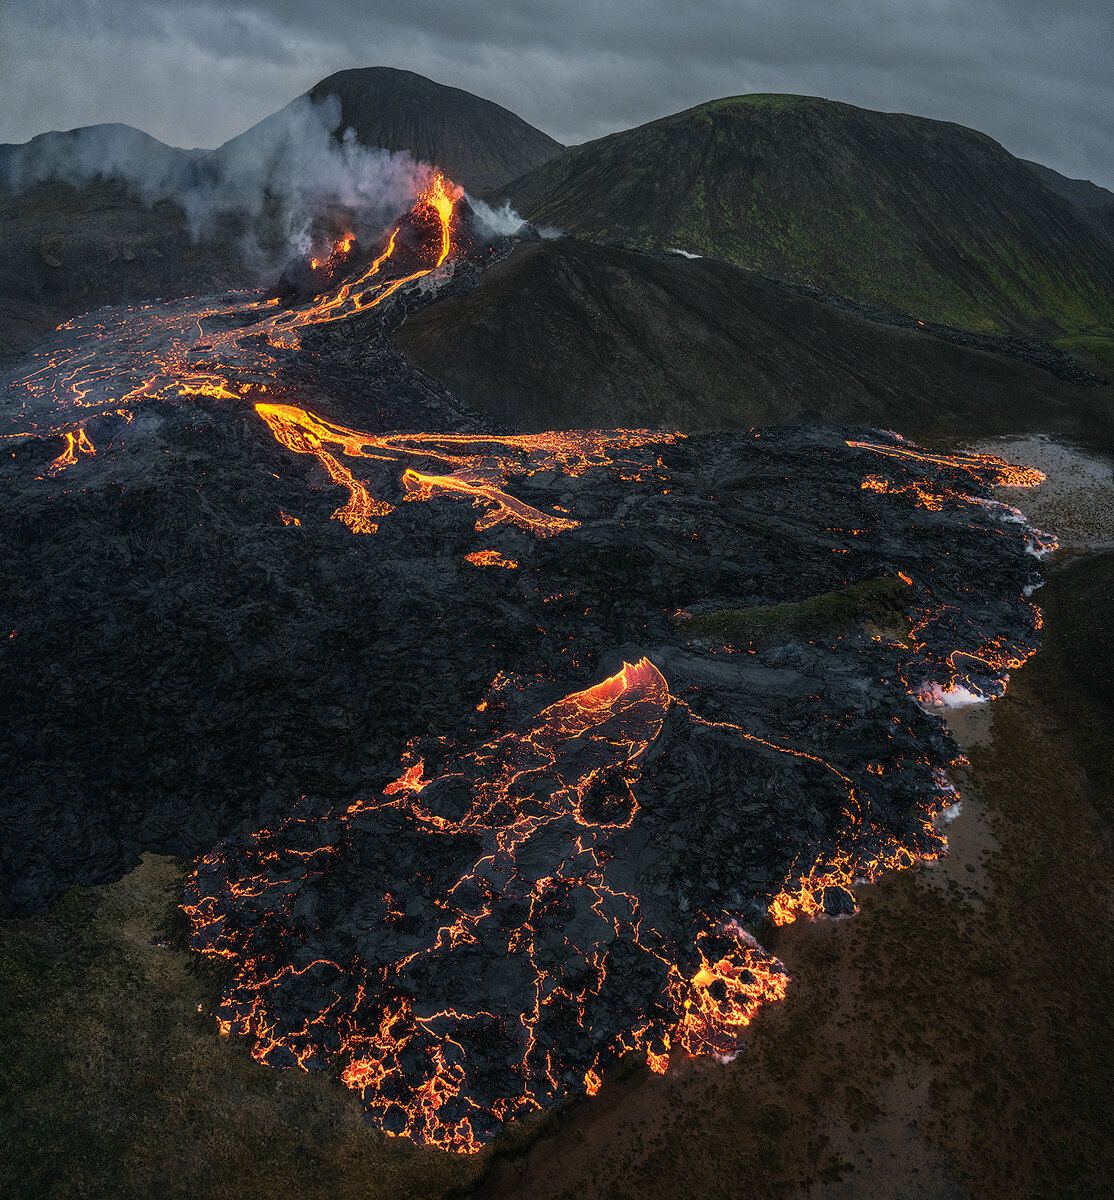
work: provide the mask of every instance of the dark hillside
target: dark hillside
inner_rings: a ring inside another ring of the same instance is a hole
[[[1076,387],[1035,366],[946,342],[923,331],[879,324],[721,262],[647,256],[565,239],[523,246],[507,261],[491,269],[474,292],[439,302],[412,316],[395,336],[410,360],[448,385],[462,400],[515,429],[665,425],[686,430],[719,429],[802,420],[874,424],[946,435],[1042,427],[1072,430],[1110,407],[1110,387]]]
[[[860,300],[884,303],[928,321],[985,331],[1018,330],[1045,336],[1057,330],[1114,335],[1114,241],[988,136],[960,126],[901,114],[882,113],[808,97],[754,95],[721,100],[571,149],[503,188],[523,216],[590,240],[658,251],[675,247]]]
[[[342,129],[352,127],[361,143],[395,151],[408,150],[415,158],[443,168],[453,180],[474,193],[492,188],[551,159],[563,149],[562,145],[501,106],[462,90],[439,84],[412,72],[381,67],[341,71],[316,84],[308,94],[315,101],[334,94],[341,100]]]
[[[1114,206],[1114,193],[1088,180],[1067,177],[1054,170],[1039,163],[1028,160],[1021,160],[1050,188],[1079,208],[1101,208]]]

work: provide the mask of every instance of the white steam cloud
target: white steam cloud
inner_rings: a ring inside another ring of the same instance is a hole
[[[484,202],[469,196],[469,204],[476,216],[482,231],[493,236],[513,236],[523,228],[525,221],[511,207],[509,201],[505,201],[499,209],[495,209]]]
[[[23,145],[0,147],[0,182],[17,191],[51,179],[77,186],[102,178],[125,184],[147,205],[170,199],[183,208],[191,238],[235,235],[244,260],[261,267],[309,249],[315,218],[332,210],[349,210],[364,224],[381,227],[410,205],[430,180],[432,169],[403,153],[361,145],[350,128],[338,137],[342,109],[336,95],[314,102],[303,96],[213,152],[176,150],[126,125],[106,125],[42,135]],[[520,227],[522,222],[508,210],[487,209],[493,233]]]

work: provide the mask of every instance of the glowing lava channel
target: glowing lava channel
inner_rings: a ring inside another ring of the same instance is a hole
[[[572,477],[593,469],[614,469],[624,478],[642,478],[651,468],[624,455],[648,445],[676,442],[680,434],[645,430],[562,431],[525,435],[470,435],[411,433],[372,434],[335,425],[297,406],[260,403],[255,407],[279,443],[295,453],[314,455],[335,483],[349,490],[349,500],[332,515],[357,533],[375,533],[379,525],[371,518],[389,514],[395,506],[371,497],[366,486],[325,446],[333,446],[347,457],[392,462],[419,458],[442,465],[438,474],[407,468],[400,477],[405,500],[428,500],[438,497],[461,497],[484,510],[474,525],[478,532],[506,522],[541,539],[579,526],[576,520],[541,511],[506,493],[506,479],[554,469]]]
[[[296,349],[303,330],[375,307],[409,283],[432,274],[448,262],[453,253],[452,220],[460,189],[436,172],[405,219],[427,236],[418,251],[427,264],[394,279],[384,274],[396,251],[402,221],[393,230],[382,253],[358,276],[297,309],[280,309],[278,299],[263,300],[261,293],[203,305],[191,300],[117,310],[106,317],[96,313],[64,323],[57,332],[71,335],[69,344],[37,354],[45,362],[9,385],[22,395],[21,410],[0,440],[60,436],[66,444],[49,468],[52,475],[73,466],[81,455],[95,454],[86,426],[96,418],[132,419],[137,403],[203,397],[224,401],[241,401],[274,391],[278,385],[272,348]],[[327,265],[337,270],[351,251],[352,240],[347,236],[336,245]],[[141,364],[143,378],[136,383],[137,363]],[[354,528],[362,519],[353,514]]]

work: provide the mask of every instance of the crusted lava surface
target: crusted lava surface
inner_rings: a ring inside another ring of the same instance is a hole
[[[756,1008],[784,993],[786,972],[753,938],[765,922],[854,912],[854,883],[943,850],[934,820],[954,796],[942,772],[958,754],[932,704],[960,695],[993,696],[1035,648],[1040,615],[1024,598],[1045,542],[991,491],[1035,480],[989,456],[935,456],[890,433],[817,427],[689,436],[645,429],[511,435],[489,428],[388,349],[347,378],[316,368],[312,342],[343,317],[377,344],[409,308],[479,274],[490,245],[448,262],[354,270],[343,287],[290,308],[255,298],[98,314],[67,327],[8,393],[12,435],[4,475],[6,653],[2,884],[5,914],[41,911],[64,887],[119,878],[145,849],[198,857],[185,902],[196,950],[230,959],[231,979],[216,1012],[222,1028],[250,1038],[257,1058],[272,1066],[337,1064],[380,1129],[458,1150],[474,1149],[510,1118],[599,1084],[601,1069],[630,1050],[664,1071],[672,1051],[730,1055]],[[902,584],[902,629],[843,624],[754,646],[693,635],[684,617],[807,601],[881,578]]]

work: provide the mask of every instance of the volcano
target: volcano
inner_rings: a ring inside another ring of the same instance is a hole
[[[624,1076],[644,1090],[734,1061],[799,988],[792,932],[857,929],[908,880],[901,938],[942,905],[916,890],[945,855],[968,764],[943,715],[1001,699],[1041,644],[1043,561],[1057,546],[1019,511],[1042,473],[985,449],[911,441],[895,424],[952,436],[1028,425],[1090,434],[1110,429],[1109,384],[1036,334],[983,334],[671,247],[634,249],[541,235],[528,222],[500,235],[450,174],[406,160],[407,202],[382,218],[324,203],[305,248],[255,288],[104,307],[69,319],[5,376],[1,413],[4,613],[0,906],[6,931],[40,928],[99,887],[128,886],[146,855],[174,856],[173,932],[153,947],[181,964],[198,1037],[255,1081],[280,1077],[292,1100],[278,1129],[322,1133],[291,1081],[314,1072],[320,1092],[349,1097],[365,1190],[369,1147],[421,1189],[420,1163],[485,1162],[541,1124],[604,1111]],[[125,1031],[96,1105],[107,1114],[145,1015],[129,984],[110,999]],[[958,1008],[943,944],[918,955],[917,986],[934,972],[949,985],[925,1019],[937,1025]],[[767,1104],[755,1124],[763,1156],[786,1111]],[[989,923],[998,950],[1028,898]],[[62,942],[44,958],[51,988],[72,951]],[[167,1052],[159,1084],[178,1102],[177,1057]],[[128,925],[124,969],[132,976],[144,936]],[[1080,607],[1106,579],[1083,574]],[[867,954],[876,987],[888,966]],[[26,1027],[51,1046],[48,1022]]]
[[[271,277],[287,252],[282,207],[266,197],[290,178],[305,179],[320,167],[327,137],[339,146],[347,132],[358,146],[408,154],[417,163],[440,163],[459,184],[477,193],[541,164],[563,147],[499,105],[406,71],[380,67],[340,72],[323,80],[277,113],[212,151],[181,151],[124,125],[103,125],[41,135],[25,145],[0,145],[0,362],[34,346],[43,333],[74,314],[101,305],[254,286]],[[192,229],[190,213],[199,205],[204,209],[229,181],[229,207],[199,229]],[[330,104],[330,121],[305,121],[311,105]],[[349,207],[340,224],[369,217]]]

